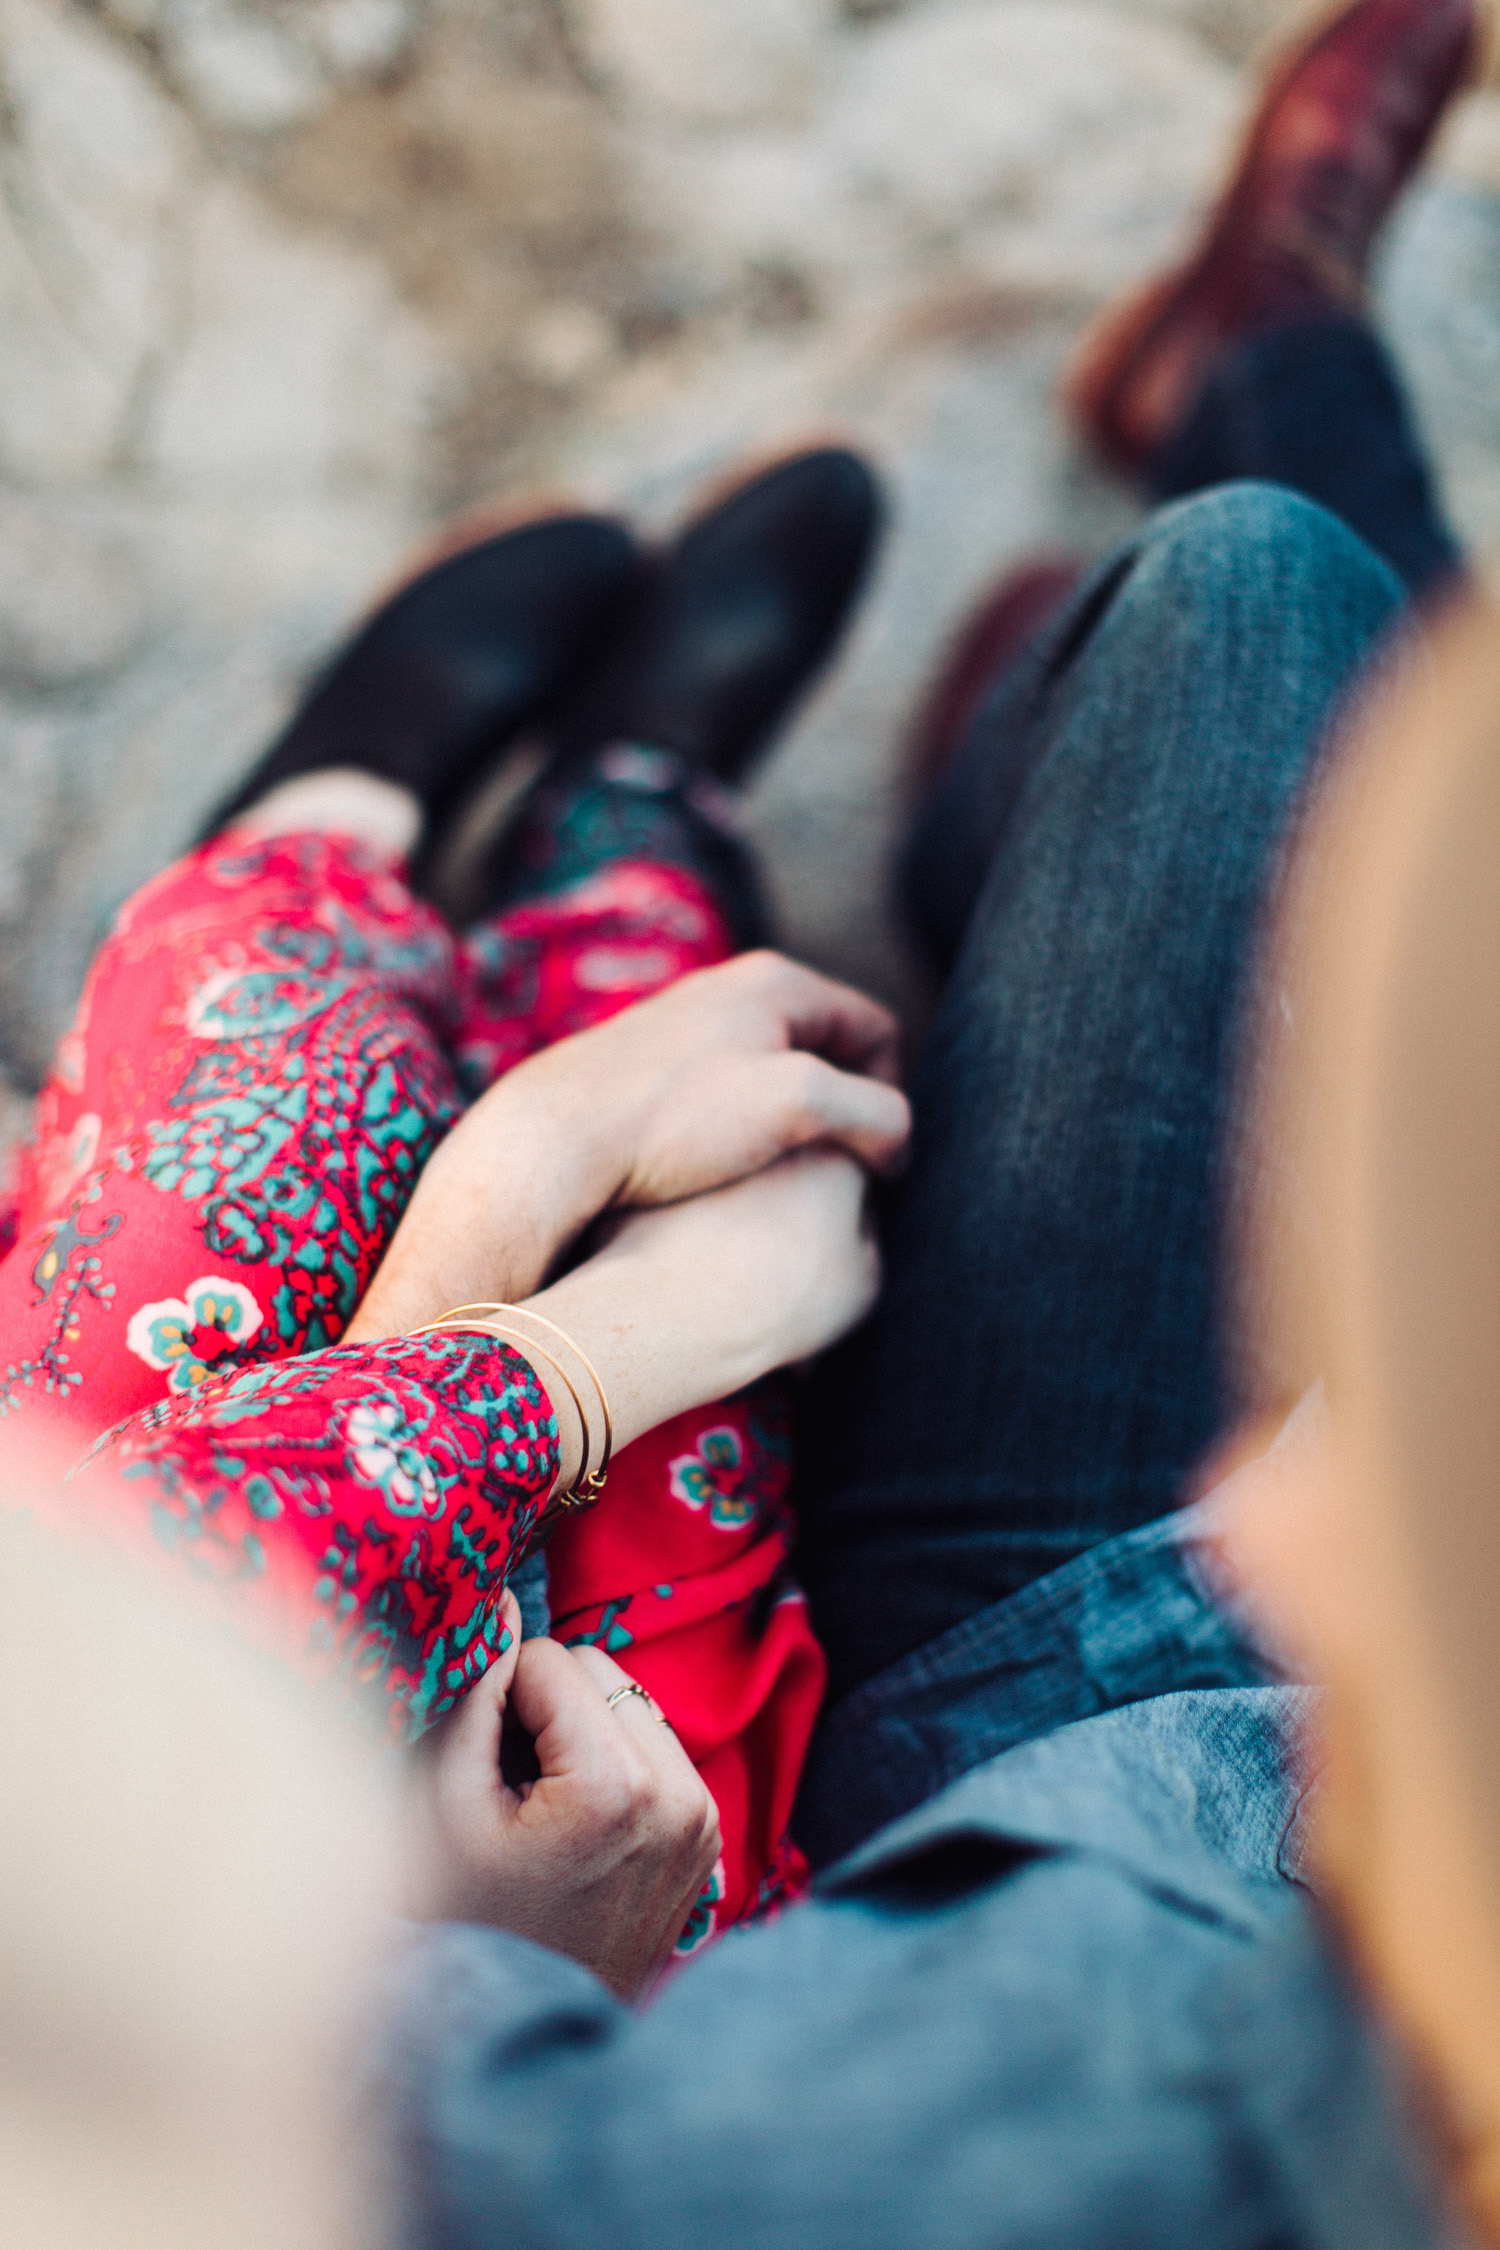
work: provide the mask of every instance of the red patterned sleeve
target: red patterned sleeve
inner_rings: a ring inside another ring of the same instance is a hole
[[[247,1369],[145,1410],[107,1434],[69,1484],[74,1501],[147,1522],[157,1544],[279,1631],[289,1619],[312,1667],[382,1699],[395,1735],[405,1739],[432,1723],[467,1690],[506,1644],[496,1609],[509,1573],[519,1561],[559,1470],[557,1433],[549,1402],[528,1363],[506,1345],[456,1333],[337,1347]]]

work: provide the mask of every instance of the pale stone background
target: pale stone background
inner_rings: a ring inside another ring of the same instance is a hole
[[[565,489],[668,526],[699,482],[738,452],[832,427],[871,449],[890,479],[894,523],[876,586],[843,662],[762,775],[751,804],[794,944],[901,997],[911,988],[882,906],[897,744],[916,687],[946,629],[995,567],[1038,542],[1097,549],[1133,518],[1135,502],[1080,458],[1051,403],[1061,357],[1090,307],[1185,240],[1252,85],[1245,59],[1288,12],[1281,0],[0,0],[0,1059],[13,1091],[33,1084],[112,906],[179,847],[286,708],[308,666],[442,512],[512,488]],[[1462,527],[1480,549],[1500,548],[1500,96],[1470,99],[1391,238],[1381,293]]]

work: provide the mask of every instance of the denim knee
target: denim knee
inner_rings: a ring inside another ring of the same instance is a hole
[[[1114,604],[1112,624],[1144,604],[1154,616],[1276,633],[1295,620],[1299,642],[1323,643],[1330,663],[1347,665],[1351,641],[1364,647],[1405,608],[1406,594],[1396,572],[1337,517],[1285,486],[1246,481],[1223,485],[1161,508],[1138,536],[1134,565]]]
[[[1337,518],[1284,486],[1245,480],[1164,506],[1094,572],[982,699],[954,768],[925,805],[901,856],[898,882],[903,914],[927,958],[944,973],[952,967],[1002,837],[1058,735],[1080,703],[1090,705],[1095,726],[1146,699],[1153,710],[1138,714],[1139,751],[1152,763],[1172,765],[1189,788],[1205,759],[1237,755],[1248,739],[1271,764],[1304,765],[1322,736],[1327,716],[1352,677],[1403,614],[1402,583],[1384,562]],[[1160,719],[1190,702],[1195,724],[1169,731],[1176,746],[1168,758]],[[1278,700],[1276,722],[1265,727],[1267,695]]]

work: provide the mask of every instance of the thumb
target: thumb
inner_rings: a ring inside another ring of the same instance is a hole
[[[510,1692],[520,1653],[522,1625],[519,1601],[508,1585],[501,1596],[496,1613],[500,1628],[497,1652],[486,1671],[458,1708],[464,1710],[479,1697],[481,1709],[494,1709],[496,1724]]]
[[[604,1692],[571,1650],[548,1638],[525,1642],[515,1672],[511,1702],[512,1712],[533,1738],[543,1783],[572,1778],[585,1784],[603,1778],[618,1766],[624,1737],[608,1708]]]
[[[522,1648],[519,1603],[507,1587],[497,1610],[502,1629],[500,1651],[482,1676],[428,1738],[439,1760],[440,1771],[449,1776],[492,1775],[498,1762],[501,1724]]]

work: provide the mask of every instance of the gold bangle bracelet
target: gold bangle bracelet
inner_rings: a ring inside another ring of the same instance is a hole
[[[592,1436],[577,1390],[556,1358],[533,1340],[500,1325],[475,1319],[434,1322],[413,1333],[482,1333],[515,1346],[523,1355],[534,1354],[551,1366],[573,1402],[580,1426],[581,1467],[568,1489],[555,1491],[535,1523],[538,1531],[550,1528],[562,1513],[581,1511],[595,1504],[599,1493],[584,1481],[583,1473],[591,1456]]]
[[[595,1499],[602,1490],[611,1461],[613,1441],[612,1423],[606,1393],[595,1368],[575,1340],[549,1319],[528,1307],[511,1304],[476,1304],[456,1308],[442,1316],[445,1321],[476,1315],[503,1315],[535,1322],[564,1344],[585,1371],[598,1397],[604,1428],[602,1447],[598,1467],[578,1480],[579,1487],[587,1485]]]
[[[580,1426],[581,1456],[580,1468],[574,1482],[575,1487],[583,1481],[588,1472],[593,1449],[592,1432],[577,1389],[556,1356],[534,1340],[498,1322],[447,1314],[438,1322],[429,1324],[429,1329],[444,1332],[483,1332],[505,1340],[527,1352],[533,1352],[553,1368],[573,1402]]]
[[[603,1476],[588,1470],[593,1448],[592,1432],[576,1388],[555,1355],[530,1338],[494,1322],[451,1314],[408,1333],[415,1336],[436,1333],[483,1333],[512,1344],[525,1354],[534,1353],[552,1367],[573,1403],[580,1427],[581,1465],[567,1491],[555,1493],[538,1520],[538,1529],[550,1523],[562,1512],[583,1510],[595,1504],[602,1488]]]

